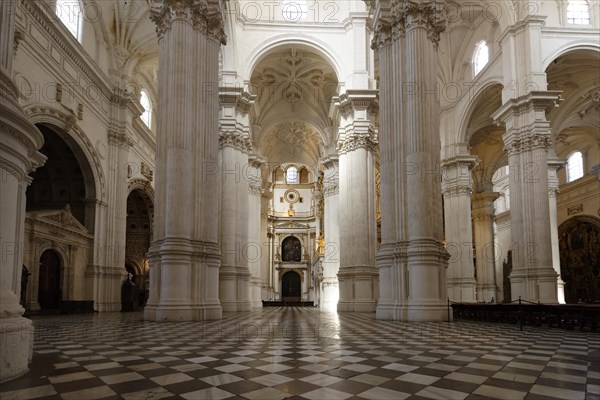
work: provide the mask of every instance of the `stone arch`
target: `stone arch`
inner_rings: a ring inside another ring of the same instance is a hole
[[[108,154],[108,149],[107,145],[98,140],[94,146],[82,129],[77,125],[77,121],[75,115],[69,115],[51,107],[36,105],[25,107],[25,113],[29,120],[34,124],[42,124],[51,125],[57,128],[58,133],[67,143],[76,144],[84,157],[86,162],[90,167],[92,175],[91,178],[95,185],[94,189],[96,200],[106,201],[106,181],[102,167],[102,161]]]
[[[600,46],[596,43],[591,42],[583,43],[579,39],[565,44],[557,48],[544,59],[542,63],[544,72],[549,66],[552,62],[558,58],[574,51],[581,50],[589,50],[593,51],[600,52]]]
[[[43,135],[45,142],[40,151],[49,158],[44,165],[31,174],[33,181],[27,189],[26,211],[33,211],[62,209],[68,205],[73,214],[90,232],[94,232],[97,196],[97,180],[88,158],[83,150],[70,134],[58,126],[48,123],[37,123],[36,126]]]
[[[497,85],[503,86],[502,77],[491,77],[480,84],[479,88],[474,93],[467,95],[468,105],[462,114],[456,119],[459,121],[458,130],[459,134],[458,141],[460,143],[468,143],[471,138],[467,136],[467,131],[471,118],[481,96],[489,89]]]
[[[257,66],[266,56],[274,52],[293,46],[306,49],[316,53],[328,61],[335,71],[339,86],[343,85],[339,78],[344,77],[341,60],[333,48],[323,41],[313,36],[300,34],[282,34],[268,38],[257,46],[253,51],[249,53],[247,58],[249,61],[244,72],[244,77],[250,77]]]

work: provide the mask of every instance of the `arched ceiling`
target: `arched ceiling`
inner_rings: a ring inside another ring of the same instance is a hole
[[[489,139],[495,132],[505,130],[495,125],[491,115],[502,106],[502,102],[501,93],[502,89],[502,85],[493,85],[484,90],[475,100],[475,105],[471,114],[467,130],[467,136],[470,146],[476,146],[480,143]]]
[[[252,124],[261,128],[254,130],[253,142],[263,155],[271,160],[275,158],[284,161],[316,161],[320,153],[320,147],[330,141],[328,135],[331,125],[329,113],[332,98],[337,92],[338,80],[332,67],[323,57],[309,50],[291,47],[270,53],[263,58],[251,75],[250,90],[258,96]]]
[[[586,144],[600,146],[600,73],[600,52],[588,50],[577,50],[566,54],[553,61],[546,70],[549,90],[562,90],[561,95],[563,99],[559,107],[552,110],[548,115],[551,124],[553,136],[556,142],[557,153],[574,146],[579,147]]]

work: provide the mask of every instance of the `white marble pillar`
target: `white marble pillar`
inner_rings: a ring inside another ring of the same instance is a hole
[[[151,288],[149,301],[145,309],[145,319],[163,321],[218,319],[223,315],[219,299],[219,269],[221,261],[219,239],[219,203],[220,181],[218,157],[219,146],[218,123],[219,114],[218,63],[220,46],[225,42],[220,11],[216,1],[164,0],[152,3],[151,18],[156,23],[159,40],[159,86],[156,167],[156,195],[154,229],[155,238],[149,251]]]
[[[479,302],[489,302],[493,299],[497,301],[497,283],[496,285],[494,226],[493,225],[495,212],[494,205],[494,201],[499,197],[500,193],[492,192],[475,193],[472,197],[472,213],[476,271],[476,300]]]
[[[302,271],[302,288],[301,301],[307,301],[309,292],[308,294],[310,283],[309,281],[308,270],[306,269]]]
[[[559,159],[555,156],[549,157],[548,164],[548,193],[549,203],[550,223],[551,235],[552,257],[552,264],[555,271],[558,275],[557,280],[557,299],[560,304],[566,304],[564,289],[565,283],[560,276],[561,272],[558,231],[557,212],[557,195],[559,191],[559,180],[557,171],[565,165],[564,161]]]
[[[110,175],[108,191],[108,201],[106,226],[106,266],[99,268],[98,273],[94,278],[101,281],[102,288],[94,299],[94,306],[97,311],[121,311],[121,284],[128,276],[125,267],[125,255],[127,204],[128,188],[127,184],[128,150],[134,143],[126,134],[124,123],[118,123],[125,120],[127,97],[121,96],[119,101],[111,103],[111,118],[113,122],[113,129],[108,130],[108,157],[110,168]]]
[[[249,240],[249,229],[250,223],[249,208],[251,199],[249,191],[249,174],[252,173],[248,155],[251,151],[249,111],[255,97],[238,87],[222,87],[220,91],[220,113],[219,124],[220,130],[221,164],[220,169],[222,193],[220,202],[221,206],[220,219],[221,250],[222,256],[219,278],[220,301],[224,311],[248,311],[251,307],[249,253],[251,244]]]
[[[341,96],[337,105],[340,115],[340,134],[338,138],[339,168],[339,207],[338,212],[339,222],[340,266],[338,272],[339,289],[338,312],[374,312],[378,295],[378,275],[374,264],[377,236],[375,190],[375,160],[376,132],[373,122],[376,109],[376,91],[349,91]]]
[[[248,266],[248,260],[245,254],[248,244],[248,220],[249,202],[248,183],[243,176],[242,168],[247,168],[250,145],[249,138],[236,131],[221,132],[220,140],[221,146],[221,184],[222,188],[220,222],[222,260],[219,275],[219,296],[223,311],[248,311],[250,307],[250,272]]]
[[[248,168],[246,173],[249,195],[248,218],[248,243],[247,247],[243,253],[247,260],[250,272],[250,301],[252,307],[262,307],[262,292],[264,280],[261,269],[264,258],[268,258],[268,242],[266,247],[261,239],[262,225],[261,221],[262,205],[262,183],[261,168],[266,160],[261,156],[254,154],[249,156]]]
[[[548,158],[547,154],[550,143],[550,128],[545,116],[547,111],[554,108],[559,98],[559,92],[534,92],[506,101],[500,109],[494,113],[493,118],[505,124],[506,130],[503,139],[509,158],[511,206],[511,235],[513,246],[513,269],[510,276],[512,298],[521,298],[528,301],[547,303],[557,303],[557,274],[553,267],[550,213],[548,197]]]
[[[280,291],[280,275],[279,264],[274,262],[273,267],[273,287],[274,293],[273,300],[277,301],[281,300]]]
[[[323,180],[324,212],[324,219],[323,223],[324,227],[324,244],[322,265],[323,269],[322,292],[320,298],[320,304],[322,310],[329,311],[336,311],[339,298],[339,285],[337,274],[339,270],[340,260],[339,219],[339,211],[338,207],[339,197],[339,164],[337,156],[332,156],[323,160],[324,175]]]
[[[473,261],[473,237],[471,219],[471,197],[472,187],[471,170],[477,161],[476,157],[468,155],[462,155],[442,161],[442,191],[444,199],[445,234],[446,248],[450,255],[446,282],[449,300],[456,302],[474,302],[476,285]]]
[[[440,33],[445,28],[442,14],[443,2],[398,0],[391,3],[391,10],[386,10],[378,1],[375,12],[375,36],[372,46],[378,50],[380,70],[381,189],[382,243],[377,258],[379,273],[381,298],[377,310],[377,319],[396,319],[414,321],[439,321],[447,319],[446,296],[446,269],[449,256],[443,245],[442,213],[440,175],[439,100],[437,96],[437,45]]]
[[[33,352],[33,327],[30,320],[22,317],[24,310],[19,303],[23,254],[26,196],[26,188],[31,182],[31,178],[27,175],[45,163],[46,157],[37,151],[43,145],[43,137],[34,125],[28,122],[18,101],[18,90],[11,78],[14,36],[16,0],[8,0],[0,3],[0,170],[2,185],[0,192],[0,243],[2,256],[0,263],[0,382],[15,378],[27,372]]]

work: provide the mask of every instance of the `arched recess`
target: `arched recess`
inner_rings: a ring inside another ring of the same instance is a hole
[[[576,303],[580,302],[595,303],[600,302],[600,219],[592,216],[580,216],[571,218],[559,225],[559,244],[560,254],[561,276],[565,283],[565,303]]]
[[[39,168],[31,174],[33,180],[31,185],[27,187],[26,202],[26,211],[31,211],[64,209],[68,205],[73,216],[90,232],[94,232],[95,218],[95,205],[97,197],[97,182],[88,159],[79,145],[67,132],[57,126],[46,123],[35,124],[44,137],[44,144],[39,151],[49,158],[44,166]]]
[[[64,262],[59,253],[54,249],[46,249],[41,255],[39,261],[38,291],[37,296],[38,302],[42,310],[58,309],[60,306],[62,285],[61,284],[61,272]]]
[[[95,199],[99,201],[106,201],[106,179],[102,167],[102,160],[108,156],[108,146],[100,141],[93,144],[82,129],[77,125],[75,116],[67,114],[48,106],[32,105],[24,108],[25,113],[29,121],[35,124],[42,124],[57,127],[56,132],[66,141],[71,144],[72,149],[76,145],[80,151],[79,156],[86,160],[90,167],[91,174],[95,185]]]
[[[125,269],[132,275],[132,280],[135,284],[139,295],[138,302],[140,306],[143,306],[148,297],[149,277],[149,264],[147,255],[153,235],[153,224],[154,206],[152,193],[146,188],[141,188],[135,187],[140,185],[134,184],[134,188],[130,190],[127,200],[126,237]]]
[[[292,236],[287,236],[289,237],[284,238],[281,245],[282,257],[282,262],[301,262],[302,258],[302,245],[300,240],[296,237]]]

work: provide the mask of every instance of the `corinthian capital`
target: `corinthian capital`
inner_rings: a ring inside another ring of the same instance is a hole
[[[402,31],[407,31],[417,28],[422,28],[426,29],[429,38],[436,47],[439,42],[440,35],[445,29],[444,4],[443,0],[396,0],[392,6],[392,13],[394,21],[393,25]]]
[[[228,146],[236,149],[243,152],[249,153],[252,147],[250,139],[238,132],[234,131],[226,131],[220,132],[219,143],[221,148]]]
[[[353,134],[348,136],[344,139],[338,142],[337,147],[338,154],[342,154],[350,152],[360,148],[363,148],[370,152],[375,152],[377,144],[374,140],[371,135],[357,134]]]
[[[219,7],[218,2],[214,0],[149,0],[150,8],[150,18],[156,25],[156,30],[159,41],[167,31],[171,30],[173,22],[179,20],[184,21],[192,25],[194,29],[203,33],[222,44],[226,44],[226,37],[224,33],[222,17]]]

